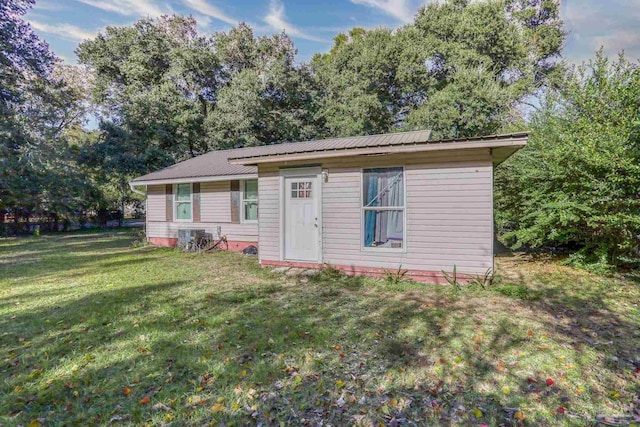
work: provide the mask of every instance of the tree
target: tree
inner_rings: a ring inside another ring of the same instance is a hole
[[[84,113],[84,91],[68,84],[72,70],[59,65],[47,44],[35,35],[28,24],[21,18],[35,2],[26,0],[7,0],[0,5],[0,209],[11,211],[16,219],[21,215],[27,219],[33,214],[45,214],[53,209],[68,211],[75,205],[69,201],[75,198],[75,179],[80,176],[69,168],[74,168],[74,160],[69,158],[64,133],[66,129],[79,123]]]
[[[317,110],[317,104],[313,97],[313,81],[308,67],[295,65],[296,51],[290,38],[283,33],[255,38],[252,31],[246,24],[241,24],[227,33],[218,33],[214,38],[221,65],[222,85],[216,96],[216,102],[206,119],[207,139],[210,148],[219,149],[305,140],[315,136],[317,131],[314,115]]]
[[[157,20],[143,19],[128,27],[109,27],[94,40],[85,41],[76,49],[81,62],[96,71],[94,101],[103,108],[102,137],[96,150],[98,160],[107,158],[105,166],[115,167],[114,171],[126,179],[214,149],[305,139],[313,135],[313,103],[310,94],[311,76],[306,68],[296,66],[294,59],[296,52],[290,39],[283,34],[255,38],[250,26],[241,23],[227,33],[221,32],[207,38],[197,33],[195,20],[189,17],[165,16]]]
[[[30,121],[27,115],[30,111],[25,107],[27,94],[38,94],[38,82],[46,78],[54,63],[54,57],[46,44],[38,38],[27,23],[21,18],[34,3],[34,0],[9,0],[0,3],[0,210],[15,209],[22,206],[24,202],[32,198],[37,189],[38,172],[30,162],[29,144],[31,140],[28,125]]]
[[[557,68],[554,60],[559,54],[564,38],[558,3],[552,0],[520,0],[471,2],[467,0],[449,0],[445,2],[433,2],[420,10],[413,23],[394,31],[382,28],[370,30],[354,29],[348,35],[338,35],[330,53],[314,56],[313,65],[319,81],[324,83],[321,114],[328,133],[342,135],[385,132],[402,129],[432,128],[435,137],[462,137],[493,133],[503,126],[511,110],[523,97],[536,91]]]
[[[588,263],[598,262],[601,266],[617,265],[622,257],[637,257],[639,247],[640,223],[640,118],[640,68],[622,56],[612,64],[599,52],[593,61],[567,71],[548,94],[541,110],[533,116],[530,144],[500,167],[496,174],[496,190],[497,218],[499,229],[505,233],[505,239],[516,247],[526,245],[533,247],[556,246],[573,246],[583,249],[572,258],[577,262]]]

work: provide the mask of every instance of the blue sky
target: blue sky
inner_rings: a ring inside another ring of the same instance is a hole
[[[292,37],[299,52],[298,61],[308,61],[316,52],[325,52],[330,48],[334,36],[355,26],[368,28],[379,26],[395,27],[411,21],[413,15],[424,2],[436,0],[189,0],[37,0],[35,8],[27,14],[27,19],[41,36],[46,39],[57,54],[68,62],[75,63],[74,49],[81,40],[92,37],[107,25],[127,25],[142,17],[155,17],[165,13],[191,14],[197,19],[202,32],[213,32],[226,29],[243,20],[253,26],[257,34],[267,34],[284,30]],[[608,56],[614,56],[623,48],[632,61],[640,59],[640,0],[562,0],[562,17],[569,32],[564,57],[574,63],[590,58],[601,45]]]

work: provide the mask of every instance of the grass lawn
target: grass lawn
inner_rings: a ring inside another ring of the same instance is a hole
[[[34,239],[0,239],[0,425],[264,425],[483,425],[595,425],[597,416],[609,416],[607,422],[628,422],[638,413],[640,340],[640,288],[637,283],[595,276],[550,262],[514,257],[500,259],[498,279],[489,289],[386,282],[359,278],[347,278],[329,271],[312,280],[288,278],[259,268],[255,259],[232,253],[196,255],[149,247],[132,248],[133,233],[123,232],[58,234]]]

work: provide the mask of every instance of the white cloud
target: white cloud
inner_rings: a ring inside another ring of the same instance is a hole
[[[88,39],[95,38],[96,32],[92,32],[70,24],[64,24],[66,23],[52,25],[32,20],[28,21],[35,30],[48,34],[54,35],[67,40],[79,42]]]
[[[154,18],[161,16],[165,13],[160,7],[150,0],[76,0],[87,5],[106,11],[128,16],[146,16]]]
[[[271,0],[269,13],[265,16],[264,20],[273,30],[280,31],[284,30],[290,36],[311,41],[326,42],[326,40],[319,38],[308,33],[294,25],[286,21],[284,6],[279,0]]]
[[[32,10],[39,11],[56,11],[63,10],[64,6],[62,5],[50,3],[42,2],[35,2],[37,3],[33,6]]]
[[[239,21],[229,16],[223,12],[217,7],[209,3],[205,0],[183,0],[183,3],[195,11],[199,12],[199,13],[224,22],[232,25],[236,25]]]
[[[594,58],[596,52],[600,47],[604,47],[606,57],[615,58],[620,51],[624,50],[629,60],[637,60],[640,56],[640,36],[637,31],[637,23],[640,18],[640,10],[634,5],[637,0],[620,0],[616,2],[602,2],[598,0],[582,0],[578,3],[573,0],[564,0],[562,6],[561,13],[565,23],[565,29],[569,32],[563,56],[571,62],[578,63]]]
[[[408,0],[351,0],[352,3],[372,7],[380,10],[386,14],[395,18],[403,23],[407,23],[413,21],[415,10],[413,12]]]

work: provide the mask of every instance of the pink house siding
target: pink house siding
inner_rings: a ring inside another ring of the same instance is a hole
[[[177,245],[178,229],[202,229],[215,235],[217,227],[221,226],[221,233],[226,236],[229,243],[228,248],[232,250],[242,250],[250,245],[257,245],[258,239],[258,225],[254,223],[231,223],[230,181],[217,181],[215,182],[202,182],[200,188],[200,207],[201,222],[166,222],[166,204],[165,185],[148,185],[147,190],[147,215],[146,232],[148,240],[152,243],[162,246],[173,246]]]
[[[322,262],[339,267],[354,274],[374,274],[401,267],[430,282],[443,270],[451,271],[455,263],[458,272],[464,275],[481,275],[493,266],[493,235],[492,160],[489,148],[446,152],[415,153],[365,157],[361,156],[322,161],[322,168],[327,174],[327,181],[322,183]],[[406,185],[406,249],[404,253],[367,251],[361,250],[361,168],[403,166]],[[259,165],[259,195],[260,259],[263,265],[281,265],[280,244],[279,168],[282,164]],[[290,162],[287,167],[296,166]]]

